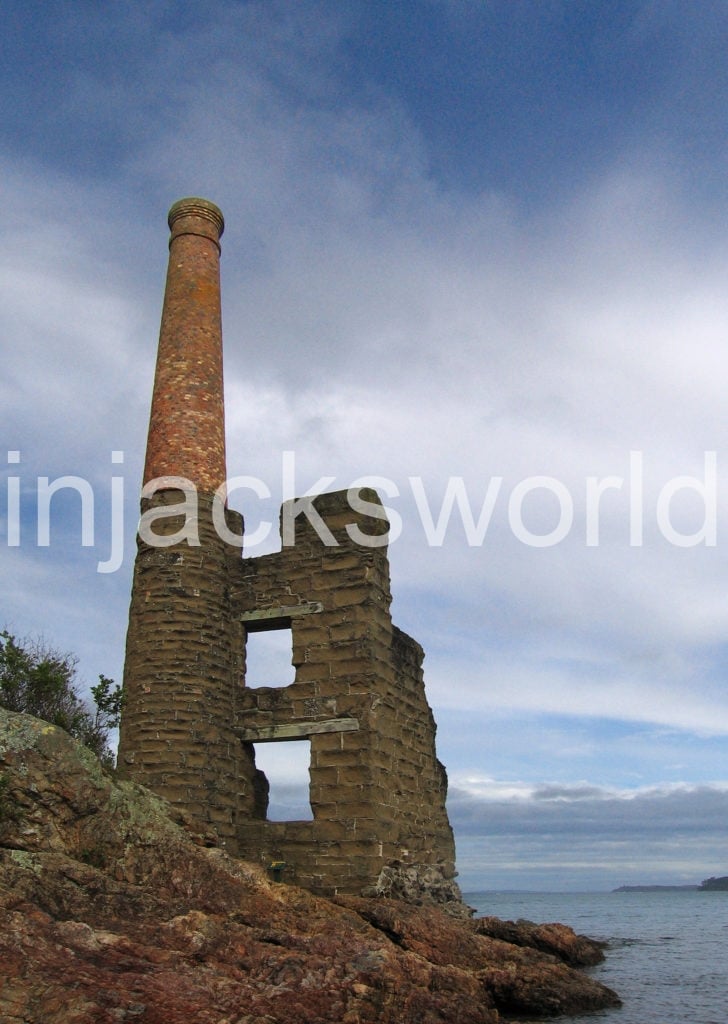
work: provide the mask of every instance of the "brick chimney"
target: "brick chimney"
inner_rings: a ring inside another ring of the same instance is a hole
[[[212,494],[226,477],[220,284],[220,240],[224,227],[222,212],[213,204],[203,199],[190,198],[177,201],[170,210],[168,220],[171,233],[168,270],[161,324],[143,482],[170,475],[188,478],[201,492]]]
[[[161,479],[153,494],[142,500],[142,511],[159,514],[150,533],[162,536],[162,544],[139,538],[128,626],[118,767],[121,775],[143,784],[187,811],[202,832],[214,832],[234,853],[236,820],[241,800],[245,800],[250,757],[233,732],[237,687],[241,685],[242,627],[232,619],[230,604],[230,575],[241,551],[220,539],[212,518],[213,495],[226,478],[219,265],[223,216],[218,208],[204,199],[188,198],[175,203],[169,212],[170,247],[143,483]],[[185,504],[185,493],[164,477],[184,477],[194,485],[194,510]],[[227,528],[242,535],[242,519],[234,513],[227,513]],[[198,537],[173,538],[190,521]]]

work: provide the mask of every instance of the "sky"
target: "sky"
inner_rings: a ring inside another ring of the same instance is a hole
[[[393,621],[424,644],[427,693],[438,723],[438,754],[447,766],[462,888],[582,890],[641,883],[688,883],[728,872],[728,424],[724,410],[728,365],[728,6],[721,2],[529,0],[346,0],[73,3],[5,0],[0,45],[0,312],[3,486],[0,492],[0,626],[78,655],[79,680],[92,685],[100,672],[121,679],[142,467],[167,255],[167,210],[182,195],[203,195],[223,209],[222,274],[229,473],[264,481],[270,500],[240,487],[230,503],[244,512],[250,536],[264,533],[283,496],[373,480],[390,514]],[[305,767],[290,750],[272,772],[281,803],[305,800]],[[96,514],[82,531],[80,499],[66,477],[88,482]],[[270,535],[246,553],[272,550]]]

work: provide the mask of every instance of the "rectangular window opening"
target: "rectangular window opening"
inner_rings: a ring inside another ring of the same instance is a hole
[[[256,767],[264,773],[269,784],[267,821],[310,821],[314,818],[310,800],[310,778],[311,740],[289,741],[258,743],[254,744]]]
[[[290,685],[295,679],[295,668],[292,661],[292,630],[287,628],[247,632],[245,685],[253,688],[264,687],[273,687],[278,688]]]

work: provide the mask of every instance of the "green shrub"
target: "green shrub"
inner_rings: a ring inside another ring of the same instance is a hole
[[[49,722],[64,729],[95,753],[106,766],[113,767],[114,757],[108,742],[109,731],[118,725],[122,702],[121,688],[110,679],[100,674],[98,684],[91,689],[94,705],[82,699],[76,691],[76,673],[77,659],[72,655],[59,653],[38,641],[25,642],[23,646],[6,630],[0,633],[0,705],[11,711],[29,714]]]

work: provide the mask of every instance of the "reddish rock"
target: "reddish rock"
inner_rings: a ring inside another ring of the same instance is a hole
[[[559,923],[538,924],[523,920],[516,922],[503,920],[493,917],[484,917],[477,920],[476,927],[479,934],[496,938],[515,945],[531,947],[556,956],[573,967],[584,967],[593,966],[603,961],[605,944],[576,933],[570,928]]]
[[[592,958],[597,952],[602,960],[601,945],[576,934],[567,926],[504,922],[494,918],[477,919],[466,924],[443,913],[435,907],[414,907],[401,903],[341,897],[334,902],[356,910],[366,920],[382,931],[400,948],[415,953],[436,964],[474,972],[493,1003],[501,1012],[545,1016],[582,1012],[620,1004],[615,994],[573,968],[574,964],[600,962]],[[503,937],[495,937],[501,924]]]
[[[291,886],[273,883],[257,868],[203,845],[165,803],[137,785],[113,782],[90,754],[63,732],[32,718],[0,712],[0,1024],[278,1024],[314,1022],[344,1024],[496,1024],[499,1007],[510,1012],[571,1012],[618,1004],[617,996],[549,955],[481,933],[480,923],[455,919],[438,910],[386,900],[348,898],[330,902]]]

